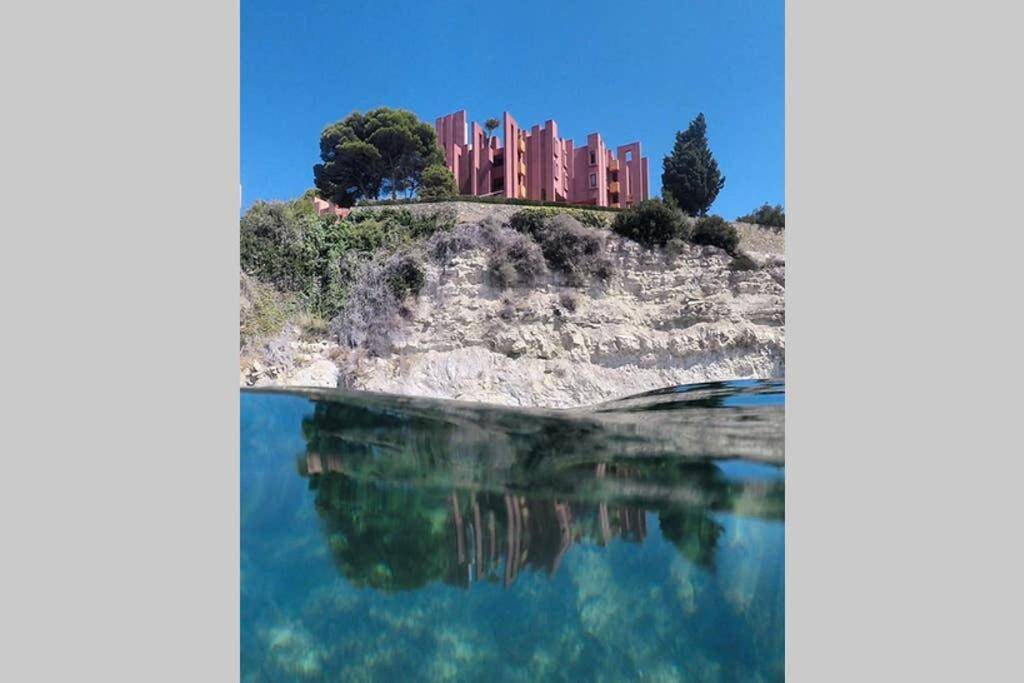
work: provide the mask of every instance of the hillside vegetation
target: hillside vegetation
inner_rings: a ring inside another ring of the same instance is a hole
[[[346,219],[316,214],[308,194],[291,202],[257,202],[240,219],[242,284],[240,338],[242,349],[255,354],[290,324],[303,336],[329,336],[335,342],[379,354],[387,352],[391,331],[407,312],[405,302],[419,293],[428,263],[444,263],[456,253],[471,247],[488,250],[487,278],[499,291],[531,286],[543,273],[555,273],[570,287],[582,287],[614,277],[613,266],[605,251],[606,236],[613,232],[650,250],[678,254],[682,243],[717,245],[733,256],[739,268],[757,267],[738,250],[739,238],[734,228],[719,217],[691,219],[671,204],[652,199],[615,214],[574,207],[526,207],[502,214],[495,203],[492,214],[456,229],[456,214],[451,205],[434,204],[428,213],[415,205],[356,208]]]

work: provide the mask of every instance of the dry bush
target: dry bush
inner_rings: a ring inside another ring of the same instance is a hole
[[[562,273],[570,285],[582,286],[590,276],[604,280],[611,276],[611,264],[605,252],[605,242],[604,235],[601,231],[585,227],[574,218],[566,214],[559,214],[545,219],[542,227],[536,232],[535,237],[540,244],[544,257],[551,268]]]
[[[533,286],[546,270],[544,256],[539,246],[526,236],[515,234],[499,245],[491,254],[488,260],[487,272],[492,284],[501,289],[518,286]]]
[[[503,227],[501,223],[492,217],[488,217],[479,223],[463,223],[448,231],[435,233],[425,244],[425,252],[436,262],[445,267],[449,265],[458,254],[475,249],[492,250],[504,244],[508,239],[506,233],[512,232]]]
[[[337,337],[340,344],[353,348],[364,348],[374,355],[384,355],[390,352],[394,335],[400,327],[403,311],[403,302],[408,296],[418,294],[425,281],[425,271],[418,254],[406,252],[395,254],[383,260],[375,260],[365,263],[359,271],[345,304],[340,313],[331,321],[330,330]]]

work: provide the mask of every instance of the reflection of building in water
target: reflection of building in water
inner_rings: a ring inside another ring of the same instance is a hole
[[[328,454],[323,456],[318,453],[307,453],[305,457],[306,472],[310,475],[321,474],[325,472],[341,472],[341,457],[337,454]]]
[[[564,501],[527,498],[509,493],[500,494],[452,492],[449,497],[451,530],[450,539],[455,571],[445,577],[450,584],[467,585],[483,580],[502,582],[506,587],[512,584],[524,569],[542,570],[550,574],[556,573],[569,549],[576,543],[589,540],[604,546],[615,538],[641,543],[647,535],[645,514],[641,509],[629,507],[610,507],[605,503],[589,505]]]
[[[366,583],[379,587],[406,588],[429,578],[423,572],[439,571],[434,577],[453,585],[468,586],[479,581],[500,582],[508,588],[526,568],[554,575],[573,544],[589,541],[604,546],[616,538],[638,543],[647,537],[647,523],[644,510],[634,507],[522,496],[514,492],[452,490],[448,493],[428,493],[351,479],[342,470],[342,458],[336,454],[306,453],[303,468],[318,490],[317,507],[328,526],[329,544],[337,551],[336,560],[347,577],[362,572]],[[596,477],[629,475],[629,469],[601,464],[593,466]],[[433,520],[444,519],[441,529]]]
[[[640,543],[647,536],[646,515],[642,509],[624,506],[610,506],[604,502],[589,505],[577,502],[528,498],[510,493],[501,494],[452,492],[449,497],[454,564],[458,571],[446,577],[448,582],[466,585],[483,580],[495,581],[500,579],[504,586],[510,586],[525,568],[555,573],[573,544],[589,540],[603,546],[615,538]],[[600,477],[606,476],[607,464],[598,464],[596,474]]]

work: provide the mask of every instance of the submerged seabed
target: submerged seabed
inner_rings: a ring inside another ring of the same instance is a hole
[[[783,382],[748,381],[680,386],[574,411],[521,410],[437,400],[321,390],[242,391],[241,415],[242,591],[241,597],[242,675],[244,681],[325,680],[627,680],[770,681],[783,679],[784,566]]]

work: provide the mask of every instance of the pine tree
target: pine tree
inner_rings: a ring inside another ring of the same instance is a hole
[[[321,196],[341,206],[351,206],[359,199],[376,199],[382,191],[396,198],[398,194],[414,191],[420,184],[423,171],[430,166],[444,163],[444,152],[438,145],[434,125],[420,121],[413,112],[382,107],[363,114],[358,111],[324,129],[320,139],[321,163],[314,165],[314,183]]]
[[[664,158],[662,179],[663,191],[674,199],[682,211],[692,216],[705,215],[724,185],[726,178],[720,174],[717,164],[708,145],[706,134],[706,123],[704,114],[700,113],[689,125],[688,130],[677,132],[672,153]]]

